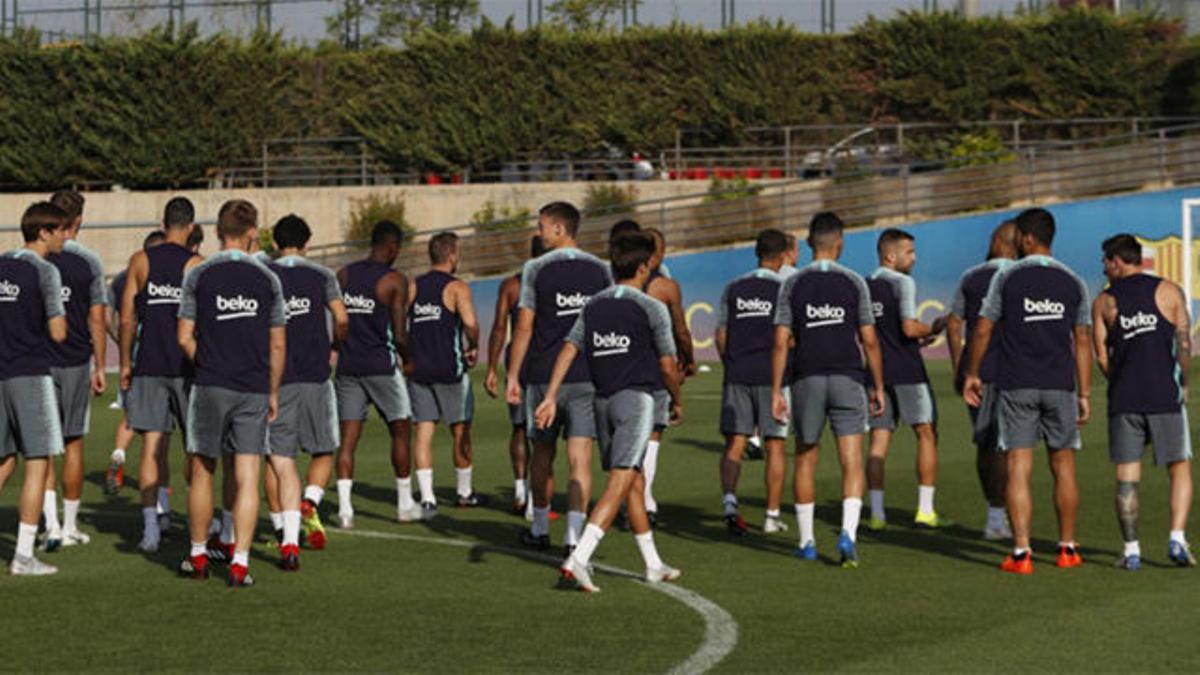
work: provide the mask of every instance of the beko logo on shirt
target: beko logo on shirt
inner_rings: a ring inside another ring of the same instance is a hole
[[[344,300],[348,313],[371,314],[377,305],[374,299],[361,295],[357,295],[349,293],[344,293]]]
[[[1027,297],[1023,299],[1025,316],[1024,321],[1029,322],[1039,321],[1056,320],[1064,318],[1066,304],[1049,299],[1035,300]]]
[[[61,298],[64,303],[70,302],[71,297],[72,293],[72,289],[68,286],[62,286],[60,294]]]
[[[442,307],[434,303],[414,303],[413,307],[414,323],[418,322],[435,321],[441,319]]]
[[[593,332],[593,347],[597,350],[593,352],[592,356],[597,357],[628,353],[631,343],[631,337],[614,332],[610,332],[605,334]]]
[[[170,284],[157,284],[153,282],[147,282],[146,292],[149,297],[147,301],[147,305],[164,304],[179,304],[182,297],[182,288],[169,285]]]
[[[1130,339],[1140,334],[1154,331],[1157,327],[1158,321],[1158,316],[1151,314],[1140,312],[1132,316],[1119,315],[1119,320],[1122,331],[1129,331],[1124,334],[1123,339]]]
[[[0,280],[0,302],[17,302],[21,291],[18,285],[7,280]]]
[[[814,306],[810,304],[805,305],[807,322],[804,327],[810,328],[835,325],[844,323],[846,312],[843,307],[826,304]]]
[[[578,315],[591,297],[580,292],[576,292],[572,294],[566,295],[556,292],[555,294],[556,306],[558,307],[557,316]]]
[[[734,317],[739,319],[743,318],[764,317],[772,316],[773,304],[771,301],[761,298],[748,298],[736,297],[735,302],[736,313]]]
[[[216,320],[221,321],[256,316],[259,305],[258,301],[253,298],[248,298],[239,294],[231,298],[227,298],[218,294],[216,298],[216,306],[218,313]]]
[[[309,313],[311,309],[311,300],[305,297],[289,296],[286,302],[286,310],[288,317],[304,315]]]

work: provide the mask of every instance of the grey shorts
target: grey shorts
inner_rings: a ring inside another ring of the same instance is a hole
[[[65,438],[74,438],[86,435],[90,427],[91,364],[84,364],[79,366],[60,368],[51,367],[51,376],[57,397],[63,434]]]
[[[771,385],[750,385],[726,383],[723,388],[721,401],[720,432],[724,435],[752,436],[757,428],[759,434],[765,438],[787,438],[789,424],[779,422],[773,417]],[[785,397],[790,397],[790,390],[784,390]]]
[[[148,431],[171,432],[175,430],[177,423],[180,428],[186,428],[188,421],[188,404],[192,385],[184,377],[139,376],[133,378],[131,385],[125,396],[126,415],[129,426],[136,431],[143,432]]]
[[[525,406],[522,404],[515,405],[511,404],[507,404],[510,421],[513,427],[525,428],[527,424],[525,413]]]
[[[0,458],[19,453],[26,459],[38,459],[63,454],[63,438],[61,422],[58,415],[53,382],[49,375],[15,377],[0,381]]]
[[[524,401],[527,421],[527,433],[533,441],[553,441],[560,436],[564,438],[596,438],[596,429],[594,399],[594,386],[589,382],[564,383],[560,388],[557,401],[557,414],[551,426],[546,429],[537,429],[534,420],[534,412],[543,399],[547,385],[526,385]]]
[[[933,424],[937,422],[936,405],[931,388],[927,383],[885,386],[885,406],[883,414],[879,417],[869,417],[869,425],[871,429],[895,430],[899,421],[908,426],[915,426],[921,424]]]
[[[193,387],[189,404],[187,435],[187,447],[189,452],[208,458],[218,458],[222,453],[260,455],[265,453],[267,445],[268,423],[268,395],[263,394],[239,392],[221,387],[197,385]]]
[[[654,403],[654,431],[658,432],[667,428],[670,424],[670,420],[671,400],[669,391],[665,389],[660,389],[652,392]]]
[[[816,375],[802,378],[793,384],[791,398],[792,413],[797,437],[802,445],[814,445],[818,443],[827,418],[835,438],[865,433],[868,429],[868,405],[866,392],[862,384],[853,378],[843,375]]]
[[[1153,444],[1155,465],[1166,466],[1177,462],[1191,459],[1192,455],[1186,408],[1177,413],[1155,414],[1117,414],[1109,417],[1109,444],[1111,461],[1117,464],[1139,462],[1147,444]]]
[[[999,435],[997,412],[997,401],[999,393],[994,384],[984,382],[982,393],[981,405],[977,408],[968,406],[968,412],[972,423],[973,441],[977,448],[983,451],[994,452],[999,449],[998,439]]]
[[[328,381],[319,383],[292,383],[281,386],[279,394],[278,413],[276,420],[270,424],[268,436],[268,449],[270,454],[283,457],[295,457],[300,448],[312,455],[330,454],[338,448],[340,440],[333,384]]]
[[[596,425],[598,433],[602,468],[606,471],[614,469],[640,469],[654,425],[655,402],[652,394],[636,390],[622,390],[607,398],[595,398],[594,404]]]
[[[425,384],[409,381],[408,386],[412,410],[413,422],[441,422],[448,425],[472,422],[474,407],[474,396],[469,378],[465,373],[459,382],[450,384],[440,383]]]
[[[1018,389],[1000,391],[997,411],[999,434],[998,446],[1001,451],[1035,447],[1042,441],[1050,450],[1081,448],[1081,439],[1077,424],[1078,411],[1075,391],[1062,390]]]
[[[335,378],[338,417],[339,421],[366,421],[369,405],[373,405],[384,420],[388,423],[412,418],[412,410],[408,390],[403,376],[398,370],[389,375],[369,375],[365,376],[339,375]]]

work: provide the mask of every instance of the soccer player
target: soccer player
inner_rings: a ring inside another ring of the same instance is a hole
[[[57,573],[57,567],[40,562],[34,555],[34,545],[44,500],[48,459],[64,451],[60,418],[57,412],[47,343],[64,343],[68,333],[59,272],[45,258],[62,251],[70,221],[64,210],[47,201],[30,205],[22,216],[21,229],[25,247],[0,255],[0,352],[5,356],[0,361],[0,490],[14,471],[18,452],[25,460],[23,487],[19,502],[19,519],[15,552],[9,570],[12,575],[47,575]]]
[[[774,310],[782,281],[779,271],[786,257],[787,235],[776,229],[766,229],[757,234],[755,249],[759,267],[736,278],[725,287],[718,305],[715,343],[724,365],[724,379],[721,403],[720,429],[725,438],[725,448],[719,467],[725,522],[731,535],[743,536],[749,528],[740,514],[736,491],[742,460],[748,438],[757,428],[766,439],[767,461],[766,479],[767,509],[764,532],[773,533],[787,530],[780,516],[780,503],[785,480],[787,423],[776,421],[772,415],[770,359],[773,346]]]
[[[1003,571],[1021,574],[1033,573],[1030,539],[1032,504],[1029,485],[1034,447],[1041,441],[1045,442],[1055,483],[1055,502],[1059,526],[1058,567],[1071,568],[1083,564],[1074,536],[1078,504],[1074,451],[1080,449],[1080,428],[1090,417],[1091,342],[1087,286],[1073,271],[1052,257],[1051,248],[1055,232],[1054,218],[1047,210],[1037,208],[1024,211],[1016,219],[1020,260],[997,271],[985,296],[970,346],[970,354],[963,392],[968,406],[982,405],[983,387],[980,370],[995,328],[1000,330],[996,387],[998,391],[999,448],[1006,453],[1008,472],[1006,500],[1013,532],[1014,550],[1002,564]]]
[[[1187,300],[1181,288],[1172,282],[1143,273],[1141,244],[1131,234],[1119,234],[1103,242],[1105,273],[1111,285],[1095,299],[1092,310],[1094,346],[1099,367],[1108,379],[1108,415],[1110,460],[1116,465],[1116,510],[1125,549],[1117,565],[1133,572],[1141,567],[1141,553],[1137,532],[1139,509],[1138,485],[1141,475],[1141,458],[1146,445],[1153,444],[1156,465],[1166,467],[1170,481],[1170,524],[1168,558],[1179,567],[1197,565],[1184,535],[1192,494],[1190,431],[1186,416],[1187,382],[1191,356],[1190,317]]]
[[[494,399],[499,395],[499,380],[498,371],[502,357],[504,364],[508,362],[512,346],[508,341],[510,329],[515,329],[520,289],[521,273],[519,272],[501,282],[498,292],[492,329],[489,336],[488,349],[489,356],[484,390]],[[512,428],[509,441],[509,448],[514,480],[514,496],[512,508],[514,514],[526,513],[532,519],[532,501],[528,496],[529,481],[527,472],[529,453],[529,445],[526,430],[527,424],[523,405],[507,404]],[[534,259],[546,252],[540,236],[535,235],[531,240],[530,259]]]
[[[880,416],[885,406],[880,348],[867,283],[854,272],[838,264],[844,245],[842,221],[832,212],[820,212],[811,219],[808,241],[814,260],[782,283],[775,310],[775,333],[771,364],[773,416],[780,422],[788,420],[789,411],[794,419],[797,455],[794,478],[794,494],[800,541],[794,555],[804,560],[817,560],[814,532],[815,478],[820,436],[828,419],[836,440],[842,471],[842,526],[837,547],[843,567],[858,567],[856,536],[861,513],[864,477],[862,460],[863,436],[868,428],[868,415]],[[789,351],[793,354],[793,379],[790,402],[784,390]],[[864,353],[873,385],[869,392],[864,388]]]
[[[391,438],[393,467],[397,486],[397,517],[402,523],[411,520],[415,507],[412,498],[409,438],[412,413],[404,373],[413,367],[408,345],[407,324],[409,285],[405,275],[393,268],[402,244],[403,234],[399,226],[386,219],[375,224],[372,231],[371,250],[367,258],[344,267],[337,274],[349,320],[348,335],[339,352],[335,385],[341,441],[336,458],[339,524],[344,529],[352,529],[354,514],[351,499],[353,485],[354,455],[370,405],[374,406],[388,426]]]
[[[116,428],[113,451],[110,458],[110,463],[105,476],[105,494],[116,495],[124,485],[124,465],[126,457],[126,450],[135,437],[135,433],[129,426],[125,412],[124,391],[118,386],[116,399],[112,408],[122,410],[122,417]],[[111,300],[106,328],[115,344],[120,345],[120,313],[122,300],[127,279],[127,270],[121,270],[111,281],[109,291]],[[143,251],[164,242],[164,233],[160,230],[154,230],[144,238]]]
[[[64,190],[55,193],[49,200],[67,214],[66,242],[61,251],[49,253],[47,260],[59,270],[68,327],[68,338],[62,343],[50,343],[49,350],[51,369],[64,439],[64,453],[62,471],[63,493],[63,521],[59,524],[54,459],[47,463],[47,480],[43,511],[47,526],[44,548],[50,552],[63,545],[68,546],[89,543],[90,537],[79,530],[77,520],[84,479],[83,453],[84,437],[89,429],[91,396],[103,394],[106,386],[105,366],[107,306],[109,302],[102,264],[97,255],[76,241],[82,222],[84,199],[78,192]]]
[[[656,227],[643,230],[651,235],[655,242],[655,251],[651,263],[651,272],[644,289],[647,294],[667,305],[672,322],[672,331],[675,341],[680,371],[687,377],[696,374],[696,364],[694,359],[692,338],[686,320],[680,284],[661,272],[665,253],[665,237]],[[657,520],[657,503],[653,495],[653,484],[656,476],[659,451],[663,433],[669,425],[670,400],[666,388],[664,383],[655,389],[655,426],[650,439],[641,473],[637,478],[640,482],[644,481],[643,489],[647,512],[653,526]]]
[[[983,535],[986,540],[1004,540],[1013,537],[1005,507],[1005,488],[1007,481],[1006,457],[998,448],[998,421],[996,417],[996,394],[995,386],[998,355],[998,331],[994,330],[980,369],[980,376],[983,383],[981,405],[977,407],[968,406],[976,449],[976,468],[987,505],[987,513]],[[992,235],[987,261],[965,270],[959,282],[946,328],[950,354],[955,375],[955,391],[961,394],[967,361],[963,358],[964,344],[970,345],[983,300],[993,275],[1017,257],[1016,223],[1009,219],[996,228]]]
[[[126,412],[129,426],[144,437],[139,477],[144,526],[140,549],[146,552],[156,552],[162,537],[159,519],[160,489],[165,490],[167,475],[163,436],[178,427],[186,428],[192,368],[180,347],[176,327],[184,274],[203,260],[189,247],[189,238],[195,226],[194,207],[187,198],[177,197],[167,202],[163,218],[164,243],[133,254],[127,267],[128,273],[120,310],[120,355],[121,389],[125,392]]]
[[[339,285],[333,272],[304,258],[312,230],[303,219],[295,215],[288,215],[278,221],[272,231],[279,256],[267,266],[280,280],[287,311],[287,358],[279,396],[278,416],[269,428],[269,460],[266,484],[272,522],[279,536],[284,569],[293,569],[299,560],[298,533],[302,521],[307,545],[316,551],[325,548],[326,536],[318,511],[333,465],[333,454],[340,442],[336,419],[336,405],[331,375],[331,354],[334,347],[344,341],[348,327],[348,318]],[[311,454],[302,501],[295,459],[298,448]]]
[[[579,249],[576,241],[581,217],[579,211],[567,202],[554,202],[540,208],[538,230],[548,250],[543,256],[527,262],[523,269],[517,321],[506,377],[506,399],[511,404],[527,403],[527,417],[532,422],[534,408],[543,400],[560,346],[591,296],[613,284],[610,268],[594,256]],[[558,414],[547,428],[532,428],[534,449],[531,463],[532,495],[535,515],[530,528],[521,530],[520,543],[543,549],[549,546],[549,493],[547,489],[559,436],[565,436],[570,472],[566,550],[573,550],[584,525],[591,492],[591,450],[596,431],[593,403],[594,391],[586,360],[578,357],[572,364],[561,387],[556,390]],[[525,377],[526,387],[523,393],[520,375]]]
[[[470,429],[474,406],[473,392],[467,370],[477,362],[479,330],[469,285],[454,276],[460,258],[459,237],[451,231],[432,236],[427,244],[431,270],[417,277],[410,285],[409,340],[414,363],[408,382],[415,430],[413,446],[417,480],[421,498],[421,519],[431,520],[437,511],[433,485],[432,454],[433,437],[439,420],[447,426],[452,438],[456,480],[456,505],[461,508],[479,506],[483,501],[473,490]]]
[[[213,511],[213,477],[217,457],[232,455],[237,489],[234,511],[236,543],[227,578],[228,586],[251,586],[254,580],[248,573],[248,557],[258,513],[260,460],[266,446],[268,424],[277,418],[279,391],[285,365],[286,311],[279,278],[249,254],[257,238],[257,209],[247,201],[234,199],[224,203],[218,213],[217,229],[222,251],[192,268],[184,279],[178,319],[178,343],[185,354],[195,365],[195,382],[191,395],[187,429],[189,458],[192,465],[188,507],[191,548],[189,557],[180,565],[181,572],[198,579],[208,578],[207,534]]]
[[[578,356],[584,356],[595,392],[594,406],[603,468],[609,472],[609,480],[576,547],[559,568],[563,577],[574,581],[582,591],[595,592],[601,590],[591,581],[590,558],[623,504],[627,504],[631,528],[646,566],[645,579],[652,583],[678,579],[680,572],[662,562],[656,548],[644,501],[635,484],[654,421],[653,389],[664,382],[670,394],[670,419],[677,424],[682,415],[678,378],[680,373],[675,356],[670,317],[665,306],[641,291],[652,270],[653,240],[645,233],[621,234],[613,243],[612,271],[619,283],[594,294],[577,318],[553,366],[553,372],[535,414],[538,429],[551,428],[558,412],[559,391]]]
[[[899,421],[913,428],[917,441],[918,504],[913,523],[920,528],[936,528],[944,524],[934,508],[935,485],[937,469],[936,405],[921,353],[921,347],[945,329],[946,317],[938,317],[931,326],[921,322],[917,313],[916,285],[910,274],[916,262],[914,236],[899,229],[889,228],[880,235],[877,242],[877,253],[880,264],[867,281],[871,296],[876,328],[883,355],[883,374],[886,397],[884,415],[870,419],[870,441],[867,470],[871,515],[867,525],[870,530],[881,530],[887,525],[884,504],[885,464],[891,440]]]

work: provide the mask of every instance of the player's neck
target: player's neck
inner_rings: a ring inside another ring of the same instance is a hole
[[[554,246],[554,250],[565,249],[575,249],[580,248],[574,238],[565,237]]]
[[[836,251],[828,250],[821,250],[819,249],[814,251],[813,256],[813,262],[837,262],[839,256]]]
[[[621,286],[626,286],[640,290],[641,290],[649,276],[648,276],[644,278],[635,277],[618,281],[616,283]]]
[[[40,241],[36,241],[32,242],[27,242],[24,247],[24,248],[33,252],[43,259],[48,257],[49,251],[48,245]]]
[[[304,256],[303,249],[294,247],[286,247],[279,250],[278,254],[280,258],[293,256],[300,257]]]
[[[390,266],[394,264],[395,260],[386,251],[378,250],[374,250],[367,256],[367,260],[371,262],[380,263]]]
[[[441,272],[452,275],[454,274],[454,266],[449,263],[443,263],[439,264],[432,264],[430,267],[430,271],[434,271]]]
[[[164,243],[171,243],[186,248],[189,236],[189,232],[184,228],[172,228],[164,228]]]
[[[1144,272],[1144,268],[1140,266],[1129,266],[1119,270],[1114,280],[1121,280],[1140,275]]]
[[[252,239],[249,237],[243,237],[239,238],[226,238],[221,241],[221,251],[238,251],[243,253],[250,254]]]
[[[781,257],[769,260],[760,260],[759,265],[760,268],[769,270],[773,272],[777,272],[782,268],[784,261]]]
[[[1052,257],[1052,252],[1050,247],[1044,246],[1037,246],[1025,252],[1025,257],[1034,256]]]

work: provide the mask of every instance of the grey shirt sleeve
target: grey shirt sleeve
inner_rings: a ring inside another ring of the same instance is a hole
[[[585,332],[584,313],[581,311],[564,341],[571,343],[580,350],[584,350]]]
[[[1077,308],[1074,322],[1076,326],[1089,326],[1092,324],[1091,307],[1089,300],[1089,290],[1086,284],[1079,275],[1071,271],[1071,275],[1079,287],[1080,293],[1080,301]]]
[[[899,298],[899,313],[902,320],[913,320],[917,319],[916,285],[914,280],[908,275],[899,275],[897,278],[897,290]]]
[[[857,290],[858,300],[858,322],[860,326],[872,326],[876,323],[869,288],[864,279],[860,276],[851,272],[847,272],[847,274],[855,285]],[[903,317],[903,299],[901,302],[901,313]]]
[[[94,306],[98,305],[107,306],[112,304],[108,288],[104,280],[104,272],[102,263],[99,258],[94,252],[85,249],[81,254],[87,262],[92,276],[90,284],[90,304]]]
[[[1013,266],[1009,266],[998,270],[993,276],[981,305],[980,316],[995,322],[1000,320],[1003,316],[1003,283]]]
[[[264,266],[263,270],[270,282],[272,290],[272,305],[269,318],[271,327],[285,326],[287,321],[286,303],[282,291],[282,286],[278,276],[271,272]]]
[[[325,302],[327,305],[335,300],[342,300],[343,296],[335,274],[330,270],[326,268],[322,268],[323,277],[325,281],[324,286],[324,290]]]
[[[675,356],[677,353],[673,335],[671,318],[665,304],[655,299],[651,298],[652,303],[646,308],[648,315],[656,350],[660,358],[666,356]]]
[[[966,275],[965,273],[960,279],[955,291],[951,307],[951,314],[961,319],[966,317],[966,300],[964,290],[964,286]]]
[[[518,308],[534,311],[536,307],[536,293],[535,284],[539,267],[537,259],[526,262],[522,270],[520,289],[518,303]]]
[[[198,265],[191,270],[186,272],[182,283],[182,293],[181,300],[177,316],[180,318],[195,321],[197,312],[197,305],[196,294],[198,279],[202,272],[203,265]]]
[[[62,298],[62,287],[61,276],[56,266],[41,260],[37,267],[39,275],[39,283],[43,292],[44,311],[48,319],[65,315],[65,310]]]
[[[790,297],[796,281],[801,275],[799,272],[788,277],[781,285],[777,298],[774,323],[778,326],[786,326],[791,328],[793,321],[792,310],[790,302]]]
[[[728,319],[728,312],[727,308],[729,292],[731,283],[730,285],[726,285],[723,290],[716,310],[717,325],[720,329],[726,327]]]

